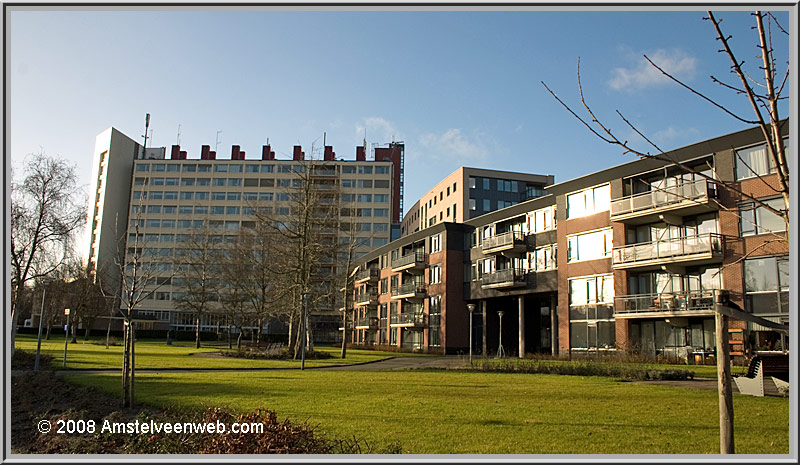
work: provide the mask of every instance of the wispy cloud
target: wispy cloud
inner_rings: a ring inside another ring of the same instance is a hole
[[[662,146],[676,143],[680,144],[682,141],[691,140],[695,140],[700,137],[700,132],[695,128],[676,128],[671,126],[653,133],[653,141]],[[661,147],[666,150],[668,148]]]
[[[364,118],[355,124],[355,133],[357,140],[362,141],[365,137],[365,130],[367,142],[387,143],[394,140],[403,140],[403,134],[389,121],[381,117],[377,117],[373,116]]]
[[[420,144],[425,147],[429,153],[434,153],[441,157],[454,158],[462,160],[483,160],[487,158],[489,151],[482,137],[478,134],[470,135],[466,135],[458,128],[452,128],[440,133],[425,133],[420,136]]]
[[[615,90],[637,90],[667,84],[673,82],[645,60],[641,53],[635,54],[631,53],[631,66],[614,68],[612,78],[608,81],[608,85]],[[656,64],[670,74],[680,79],[689,79],[694,76],[697,65],[697,59],[678,49],[669,50],[659,49],[652,53],[647,53],[648,57]]]

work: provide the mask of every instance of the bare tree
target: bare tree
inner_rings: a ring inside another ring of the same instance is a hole
[[[33,280],[46,276],[56,270],[67,257],[72,234],[85,223],[85,207],[78,199],[80,194],[75,167],[60,158],[48,156],[44,153],[30,154],[26,159],[25,177],[21,184],[14,182],[12,172],[11,193],[11,261],[12,312],[11,349],[13,354],[18,316],[16,307],[26,284]]]
[[[728,182],[689,167],[663,151],[618,110],[615,111],[625,125],[641,137],[657,153],[635,148],[628,140],[620,140],[606,123],[601,121],[586,102],[580,79],[580,60],[578,64],[577,78],[581,103],[592,124],[578,114],[562,100],[542,81],[541,83],[553,97],[591,132],[604,142],[621,147],[625,153],[631,153],[641,158],[653,158],[675,165],[687,172],[692,172],[723,189],[752,201],[761,207],[784,219],[787,232],[789,225],[789,167],[784,140],[784,125],[789,121],[780,117],[779,106],[789,75],[788,62],[782,78],[778,83],[778,69],[774,54],[772,24],[776,27],[778,34],[789,35],[772,14],[759,11],[752,13],[755,18],[760,63],[756,67],[764,73],[764,78],[760,83],[746,72],[744,62],[738,59],[730,45],[731,36],[723,33],[721,26],[722,20],[717,19],[712,12],[708,11],[708,16],[704,18],[713,24],[717,40],[721,42],[723,48],[719,52],[724,54],[731,60],[731,72],[739,81],[739,85],[731,85],[712,75],[711,80],[738,95],[743,95],[754,110],[754,116],[748,118],[738,114],[673,76],[645,55],[645,59],[662,74],[740,122],[757,126],[761,129],[769,158],[777,176],[777,187],[758,173],[755,174],[771,189],[782,196],[785,209],[776,208],[740,189],[736,183]],[[755,173],[744,158],[737,152],[737,160]],[[788,241],[787,237],[780,235],[777,240]]]
[[[194,230],[189,236],[185,249],[179,249],[182,256],[178,262],[178,269],[176,273],[178,280],[177,286],[182,288],[181,294],[176,303],[177,308],[194,314],[195,324],[196,348],[200,348],[200,329],[202,316],[218,306],[220,285],[219,274],[220,262],[219,253],[223,235],[214,233],[207,221],[206,227]]]
[[[65,267],[68,278],[67,295],[68,307],[72,310],[71,317],[74,322],[80,322],[84,329],[84,340],[88,339],[91,328],[98,317],[107,312],[107,301],[99,282],[95,278],[95,274],[92,269],[74,258]],[[73,342],[76,342],[76,331],[78,324],[73,324]]]

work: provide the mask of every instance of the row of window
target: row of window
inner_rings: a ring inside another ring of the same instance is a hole
[[[477,189],[477,185],[481,185],[482,189],[487,191],[492,190],[500,192],[510,192],[514,193],[519,192],[519,182],[515,180],[509,180],[480,177],[475,177],[469,176],[469,183],[470,189]],[[492,189],[492,185],[496,185],[496,189]]]
[[[200,201],[204,200],[221,201],[272,201],[275,197],[275,193],[271,192],[202,192],[184,191],[180,192],[170,191],[158,191],[148,192],[134,191],[133,196],[133,200],[140,200],[144,199],[153,200],[190,200]],[[341,203],[357,202],[362,203],[389,203],[389,194],[341,194]],[[279,201],[288,201],[291,197],[291,193],[283,192],[279,192],[277,195]],[[327,200],[333,202],[335,198],[331,197]]]
[[[303,181],[298,179],[281,178],[277,179],[271,178],[226,178],[222,177],[208,178],[151,178],[135,177],[133,186],[163,186],[200,187],[210,186],[219,187],[268,187],[299,188]],[[387,189],[391,186],[389,180],[356,179],[341,179],[341,187],[348,189],[369,189],[373,188],[380,189]]]
[[[487,212],[493,211],[497,209],[505,208],[513,205],[518,202],[503,200],[496,200],[495,203],[496,208],[492,208],[492,200],[488,199],[482,199],[481,204],[481,210]],[[469,209],[475,211],[477,210],[478,204],[478,200],[470,198],[469,201]]]

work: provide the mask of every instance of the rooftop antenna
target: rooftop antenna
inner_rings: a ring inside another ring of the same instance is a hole
[[[143,146],[142,149],[142,159],[144,159],[146,154],[146,145],[148,137],[149,126],[150,120],[150,114],[148,113],[146,114],[145,125],[145,131],[143,136],[144,140]]]
[[[215,152],[217,151],[219,143],[219,134],[222,133],[222,130],[218,130],[216,133],[215,146]]]
[[[178,125],[177,134],[177,138],[176,145],[180,145],[181,126],[179,123]]]

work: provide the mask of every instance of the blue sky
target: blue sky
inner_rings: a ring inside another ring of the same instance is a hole
[[[584,92],[591,107],[625,139],[636,139],[613,112],[619,110],[666,151],[746,127],[643,65],[643,54],[718,100],[750,118],[750,104],[709,81],[712,74],[735,84],[710,22],[702,20],[705,11],[522,12],[126,11],[10,11],[8,50],[11,166],[20,173],[25,155],[42,150],[67,158],[79,168],[82,185],[88,186],[94,137],[110,125],[141,142],[145,113],[151,113],[152,146],[174,145],[181,124],[180,144],[190,158],[199,158],[201,144],[213,145],[220,129],[218,158],[230,157],[230,145],[240,145],[249,158],[260,158],[260,147],[268,139],[279,158],[289,158],[294,144],[321,147],[323,131],[339,157],[352,159],[366,132],[368,143],[406,142],[406,209],[444,176],[463,166],[553,174],[557,183],[633,159],[593,136],[546,92],[540,81],[545,81],[562,99],[579,108],[575,64],[580,56]],[[756,65],[754,20],[746,10],[717,12],[740,60]],[[788,58],[788,35],[774,34],[779,70],[785,71]],[[778,12],[779,21],[788,29],[788,12]]]

